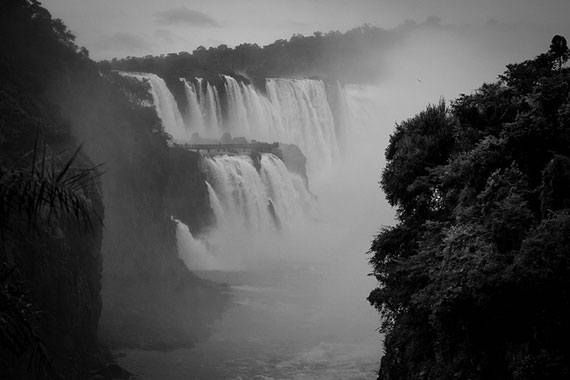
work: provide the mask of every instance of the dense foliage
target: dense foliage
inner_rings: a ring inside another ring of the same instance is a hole
[[[448,107],[442,102],[397,125],[386,152],[387,164],[380,182],[390,203],[397,208],[398,225],[383,228],[372,244],[372,265],[380,286],[371,292],[368,300],[383,314],[382,330],[385,334],[385,353],[382,359],[378,379],[561,379],[570,377],[570,202],[570,69],[564,66],[569,54],[564,37],[556,36],[547,52],[531,60],[509,66],[498,82],[484,85],[471,95],[462,95]]]
[[[99,365],[96,328],[100,310],[100,248],[103,211],[97,171],[87,156],[79,149],[68,122],[62,118],[57,108],[46,99],[46,91],[54,83],[66,78],[67,74],[88,63],[87,52],[75,45],[73,36],[61,21],[54,19],[37,1],[9,0],[0,3],[0,116],[0,372],[5,379],[52,378],[64,374],[69,378],[80,377],[87,368]]]
[[[155,110],[148,106],[150,98],[147,84],[112,73],[102,74],[98,65],[89,59],[87,51],[75,44],[74,37],[60,20],[55,19],[35,0],[5,0],[0,2],[0,353],[0,378],[5,379],[35,379],[44,377],[74,379],[117,377],[106,364],[110,361],[98,340],[119,344],[167,346],[186,344],[207,333],[205,326],[218,313],[222,299],[217,287],[194,276],[177,256],[175,225],[167,205],[170,159],[168,141]],[[101,163],[104,173],[93,168]],[[105,318],[100,322],[102,304]],[[79,142],[84,142],[82,151],[78,150]]]
[[[343,33],[336,31],[326,33],[316,32],[310,36],[295,34],[289,40],[281,39],[262,47],[257,44],[244,43],[233,48],[223,45],[207,48],[200,46],[191,53],[183,52],[159,56],[130,57],[120,60],[105,61],[100,64],[102,68],[130,71],[153,72],[165,77],[172,75],[176,77],[202,77],[213,81],[219,73],[232,74],[242,74],[255,79],[271,77],[306,76],[320,76],[329,79],[340,79],[351,82],[368,81],[380,74],[379,70],[382,54],[389,48],[400,43],[413,31],[426,24],[407,22],[396,28],[389,30],[371,26],[367,24]],[[437,27],[430,23],[429,27]]]

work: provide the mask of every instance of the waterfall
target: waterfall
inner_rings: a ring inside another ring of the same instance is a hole
[[[237,80],[232,77],[227,75],[223,75],[225,83],[225,89],[227,97],[228,108],[227,113],[228,116],[225,122],[226,128],[237,134],[243,134],[253,138],[248,134],[250,125],[250,123],[247,117],[247,111],[245,103],[245,95],[243,90],[242,92],[242,86]]]
[[[241,82],[230,76],[223,74],[224,88],[227,99],[227,107],[224,120],[220,124],[220,118],[209,124],[214,127],[218,126],[218,136],[223,132],[219,127],[222,123],[226,130],[235,135],[267,142],[277,141],[296,144],[304,151],[309,158],[309,165],[327,165],[333,162],[338,153],[338,141],[335,129],[335,121],[327,97],[327,89],[325,83],[319,80],[299,79],[266,79],[266,94],[261,93],[253,85]],[[208,101],[205,106],[209,115],[219,115],[219,102],[213,101]],[[215,88],[208,83],[207,92],[203,97],[208,99],[210,90],[216,95]]]
[[[176,140],[186,140],[191,136],[186,128],[175,99],[163,79],[155,74],[149,73],[135,73],[121,72],[121,75],[132,77],[141,80],[147,80],[150,86],[150,90],[153,100],[153,104],[156,110],[158,116],[161,120],[165,131],[171,135]]]
[[[307,213],[313,205],[313,198],[306,188],[303,179],[296,174],[289,172],[281,160],[273,154],[262,154],[259,164],[259,171],[255,168],[252,158],[248,156],[218,156],[205,158],[209,181],[208,186],[210,201],[220,228],[224,228],[224,224],[232,228],[242,226],[251,233],[262,232],[271,232],[286,227]]]
[[[206,182],[207,190],[208,190],[208,194],[211,206],[218,225],[225,225],[226,223],[225,215],[223,207],[219,198],[214,189],[207,180]]]
[[[177,220],[174,220],[176,224],[176,233],[178,254],[188,268],[207,270],[218,270],[225,269],[224,262],[210,253],[206,246],[206,242],[204,240],[195,238],[184,223]]]
[[[339,147],[342,152],[345,153],[348,140],[352,137],[351,134],[352,120],[354,119],[351,115],[351,110],[348,99],[349,96],[344,86],[338,81],[327,86],[327,93],[331,110],[333,113],[335,132]]]
[[[215,270],[240,269],[252,264],[279,254],[280,250],[274,245],[281,239],[286,239],[291,230],[314,220],[317,214],[315,198],[308,190],[303,180],[299,175],[289,172],[280,158],[272,154],[261,154],[254,159],[246,155],[241,156],[227,155],[207,157],[202,158],[207,177],[206,185],[210,203],[216,220],[216,224],[196,238],[191,234],[186,225],[176,219],[178,248],[179,255],[190,269]]]
[[[221,108],[219,103],[219,98],[215,92],[213,87],[210,83],[206,83],[206,92],[203,96],[204,101],[202,107],[205,113],[206,123],[208,126],[209,130],[216,131],[219,126],[219,121],[218,121],[221,117]]]
[[[309,176],[321,165],[330,165],[340,153],[339,145],[347,149],[346,143],[352,135],[368,131],[377,119],[369,102],[366,88],[357,87],[306,79],[266,79],[266,92],[258,91],[253,85],[239,81],[230,76],[223,76],[215,85],[202,78],[182,79],[188,112],[186,118],[188,130],[209,138],[218,138],[227,130],[235,137],[241,136],[262,141],[277,141],[297,144],[306,153]],[[266,153],[258,155],[215,155],[202,157],[202,168],[207,176],[206,186],[210,203],[216,222],[196,239],[185,230],[178,232],[179,244],[181,239],[190,255],[196,255],[188,265],[195,269],[243,268],[284,252],[279,252],[280,242],[288,242],[290,236],[304,236],[304,226],[312,226],[320,217],[315,198],[308,190],[304,179],[297,174],[289,172],[282,160],[273,154]]]
[[[223,90],[202,78],[180,79],[183,85],[187,112],[183,119],[180,113],[176,101],[163,79],[152,73],[122,73],[125,75],[149,81],[154,105],[166,131],[179,141],[188,141],[194,132],[211,139],[219,139],[225,132],[229,132],[235,137],[239,136],[260,141],[290,143],[298,145],[307,156],[309,171],[330,166],[339,155],[339,147],[348,134],[347,130],[351,124],[350,101],[344,87],[337,82],[328,85],[321,80],[305,79],[266,79],[264,92],[258,90],[252,84],[239,81],[228,75],[221,75]]]
[[[275,134],[279,140],[299,145],[311,161],[328,164],[332,163],[333,159],[338,154],[338,149],[333,116],[327,100],[325,84],[321,81],[305,79],[301,80],[269,79],[266,84],[268,96],[272,104],[277,105],[274,109],[275,120],[274,125]]]
[[[187,101],[187,124],[192,127],[193,130],[203,135],[205,134],[204,123],[199,102],[197,93],[192,83],[185,79],[181,79],[184,85],[184,88]]]
[[[202,137],[207,137],[215,140],[221,136],[218,121],[221,114],[221,109],[219,99],[213,86],[201,78],[195,78],[195,83],[185,78],[179,78],[184,85],[185,94],[187,106],[187,112],[186,123],[187,127],[192,133],[197,132]]]

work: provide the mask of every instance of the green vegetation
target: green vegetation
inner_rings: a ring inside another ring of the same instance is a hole
[[[462,95],[448,107],[442,102],[397,125],[386,151],[387,165],[382,175],[381,185],[390,203],[397,207],[398,225],[381,229],[372,246],[374,274],[380,285],[369,295],[369,300],[383,315],[381,331],[385,333],[385,353],[382,359],[378,379],[561,379],[570,377],[570,178],[570,69],[564,66],[569,54],[565,38],[556,35],[548,52],[528,61],[510,65],[497,83],[485,84],[471,95]]]

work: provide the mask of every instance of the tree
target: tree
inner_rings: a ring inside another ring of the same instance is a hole
[[[11,239],[19,239],[25,234],[44,234],[45,224],[77,223],[90,232],[94,222],[101,223],[101,217],[94,212],[86,194],[95,186],[100,172],[97,167],[77,168],[73,166],[80,153],[81,146],[64,162],[58,162],[54,154],[50,159],[46,154],[48,148],[45,144],[41,153],[36,143],[33,153],[30,167],[25,169],[0,167],[0,241],[2,245],[2,251],[6,250],[6,242]],[[38,315],[42,313],[30,302],[26,285],[14,276],[18,268],[0,259],[0,352],[6,351],[19,361],[24,356],[28,361],[28,370],[38,379],[50,378],[54,373],[49,353],[37,331],[39,322]]]
[[[556,35],[548,52],[528,61],[510,65],[497,83],[484,85],[473,94],[460,96],[448,110],[444,104],[429,107],[416,116],[399,124],[390,139],[381,184],[390,203],[397,207],[398,225],[381,230],[372,244],[370,261],[379,284],[367,298],[383,314],[381,329],[386,335],[379,379],[558,379],[570,376],[570,351],[566,343],[570,338],[570,311],[568,233],[570,181],[570,143],[567,127],[570,92],[570,70],[562,66],[568,55],[565,39]]]
[[[566,39],[563,36],[557,35],[553,37],[550,47],[549,52],[554,58],[557,62],[558,70],[561,70],[564,63],[569,59],[570,53],[568,48]]]

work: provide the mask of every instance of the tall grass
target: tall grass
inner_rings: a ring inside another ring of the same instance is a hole
[[[96,191],[98,178],[101,174],[100,166],[80,167],[79,162],[81,145],[70,154],[55,155],[45,143],[40,147],[37,137],[33,150],[22,157],[22,161],[32,160],[30,164],[5,168],[0,166],[0,251],[6,252],[7,239],[17,239],[28,233],[39,233],[50,224],[74,223],[87,232],[93,231],[94,223],[102,223],[100,216],[94,211],[89,196],[90,192]],[[28,299],[28,290],[24,283],[16,278],[17,268],[6,264],[0,254],[0,347],[7,351],[19,360],[27,360],[27,373],[37,379],[49,379],[55,373],[47,350],[37,330],[39,313]]]

